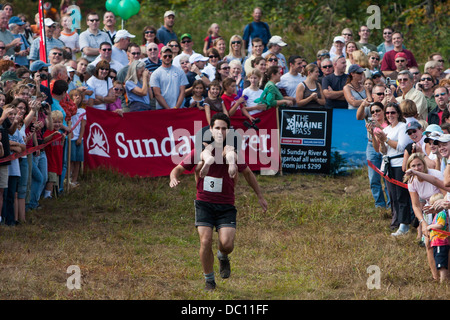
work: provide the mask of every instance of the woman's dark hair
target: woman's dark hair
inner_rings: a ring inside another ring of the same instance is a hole
[[[216,71],[215,78],[216,79],[220,82],[224,80],[219,72],[219,69],[220,71],[222,65],[224,64],[228,64],[229,63],[225,60],[223,60],[219,62],[218,63],[216,67]]]
[[[391,102],[387,104],[384,110],[385,110],[386,113],[387,108],[391,107],[395,109],[398,115],[398,121],[401,122],[405,122],[404,115],[403,117],[403,112],[402,112],[400,107],[399,104],[392,102]],[[385,120],[390,124],[386,117],[385,116]]]
[[[110,69],[110,65],[108,61],[106,60],[102,60],[98,62],[95,68],[95,73],[93,74],[97,77],[98,77],[98,73],[101,68],[106,69]]]
[[[158,38],[156,36],[157,29],[153,26],[147,26],[145,27],[144,27],[142,35],[142,45],[145,45],[146,43],[145,32],[148,31],[154,31],[155,33],[155,35],[154,42],[157,44],[161,43],[160,42]]]

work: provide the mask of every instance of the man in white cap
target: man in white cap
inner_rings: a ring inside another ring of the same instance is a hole
[[[186,97],[191,96],[192,94],[192,86],[195,80],[202,80],[206,87],[211,83],[207,75],[203,71],[204,68],[209,58],[202,55],[198,53],[195,53],[190,56],[189,61],[191,65],[191,69],[186,75],[189,83],[186,87]]]
[[[48,57],[51,50],[56,47],[60,48],[64,48],[65,46],[64,42],[53,37],[54,32],[56,27],[56,23],[50,18],[46,18],[44,21],[46,41],[46,52],[47,54],[46,61],[48,61]],[[40,56],[40,37],[37,37],[32,43],[30,49],[30,53],[28,57],[31,63],[37,60],[43,60],[44,58]]]
[[[278,59],[278,65],[282,67],[283,71],[283,75],[289,72],[288,66],[287,63],[285,56],[281,53],[282,48],[288,45],[284,42],[280,36],[275,35],[270,38],[268,45],[268,51],[264,52],[262,55],[265,59],[267,55],[271,53],[276,55]]]
[[[164,25],[159,28],[156,35],[159,41],[165,45],[172,40],[178,40],[177,36],[173,29],[175,19],[175,15],[174,11],[169,10],[171,11],[166,11],[164,15]]]
[[[333,60],[334,57],[344,55],[345,38],[342,36],[335,36],[333,40],[333,44],[334,50],[330,51],[330,60]]]
[[[112,48],[112,59],[122,64],[123,65],[127,65],[129,61],[128,59],[127,52],[128,47],[130,43],[130,39],[135,37],[135,35],[130,34],[127,30],[123,29],[118,31],[117,32],[114,38],[114,44]]]
[[[102,42],[107,42],[112,44],[109,35],[99,29],[99,25],[100,21],[98,14],[94,12],[90,12],[92,13],[87,14],[86,21],[88,29],[80,34],[79,41],[80,49],[82,52],[82,57],[88,60],[88,62],[92,62],[98,55],[99,47]]]

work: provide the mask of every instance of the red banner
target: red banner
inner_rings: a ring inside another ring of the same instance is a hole
[[[178,109],[135,112],[124,113],[123,117],[109,111],[103,111],[92,108],[87,108],[87,121],[84,139],[85,153],[85,163],[88,168],[95,168],[101,166],[115,169],[124,174],[132,176],[168,176],[170,172],[194,147],[195,134],[205,126],[208,126],[204,111],[196,109]],[[233,127],[242,139],[241,151],[246,162],[253,171],[263,171],[270,170],[276,173],[279,169],[279,142],[276,109],[271,109],[257,114],[261,121],[256,124],[256,128],[247,128],[244,124],[245,118],[234,117],[231,121]]]

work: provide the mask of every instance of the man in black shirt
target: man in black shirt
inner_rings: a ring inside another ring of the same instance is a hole
[[[343,87],[345,86],[348,75],[345,74],[346,64],[346,60],[344,56],[340,56],[333,58],[334,73],[327,76],[322,79],[322,86],[326,101],[325,108],[333,108],[348,109],[348,104],[345,99],[343,91]]]

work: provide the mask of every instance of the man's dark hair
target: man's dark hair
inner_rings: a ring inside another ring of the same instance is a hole
[[[53,85],[52,92],[53,94],[58,95],[58,96],[62,94],[68,90],[68,84],[66,81],[62,80],[56,80]]]
[[[291,56],[290,56],[288,60],[288,64],[291,65],[291,64],[293,65],[295,64],[295,60],[300,59],[304,60],[303,59],[301,56],[297,55],[293,55]]]
[[[216,120],[222,120],[226,122],[227,123],[227,127],[230,128],[231,125],[229,117],[225,114],[220,112],[215,114],[214,114],[211,119],[210,126],[212,129]]]

